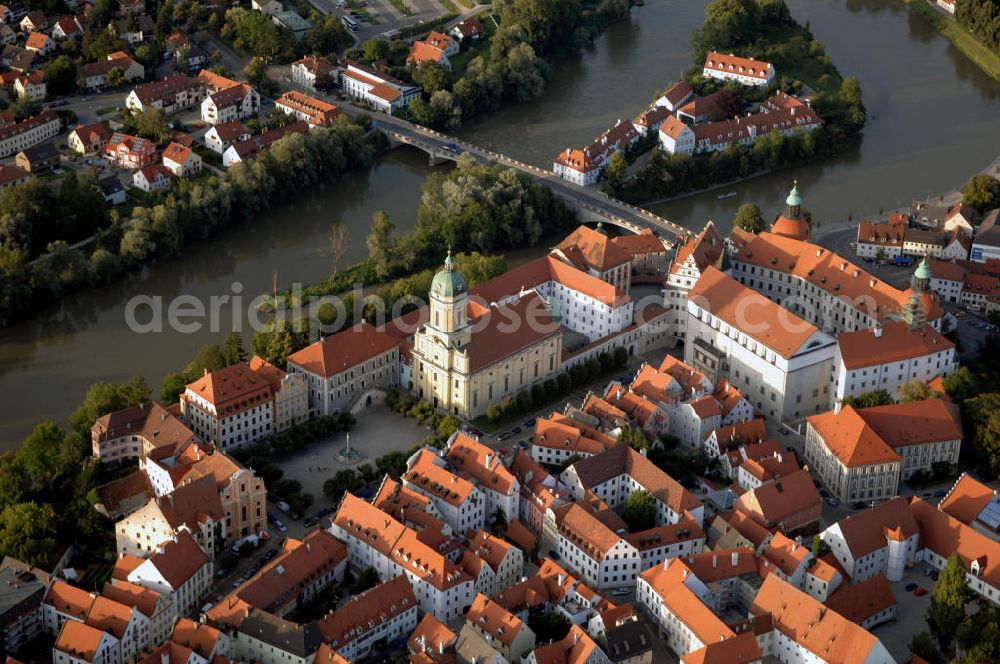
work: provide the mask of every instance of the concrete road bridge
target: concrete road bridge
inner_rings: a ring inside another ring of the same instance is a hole
[[[633,233],[637,233],[648,227],[660,232],[661,237],[672,242],[682,242],[691,235],[690,231],[645,209],[634,206],[611,197],[595,187],[585,187],[565,180],[548,171],[433,130],[425,128],[395,117],[381,115],[375,120],[377,128],[387,135],[393,147],[408,145],[426,152],[432,165],[457,160],[462,154],[468,154],[482,162],[496,162],[525,173],[548,187],[568,205],[576,210],[582,222],[602,222],[611,224]]]

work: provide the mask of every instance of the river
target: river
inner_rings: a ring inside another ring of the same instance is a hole
[[[187,248],[183,259],[158,264],[129,280],[79,295],[24,322],[0,331],[0,391],[4,406],[0,427],[0,450],[15,448],[35,423],[46,418],[62,422],[81,400],[88,385],[99,380],[121,381],[140,372],[157,393],[163,374],[183,367],[203,343],[221,343],[224,332],[136,334],[125,326],[124,305],[135,294],[160,295],[164,301],[183,293],[201,298],[232,293],[232,283],[241,282],[245,296],[270,290],[273,269],[278,269],[280,286],[320,280],[331,270],[327,239],[330,226],[341,222],[347,230],[348,248],[345,264],[364,258],[367,228],[374,210],[385,209],[402,232],[413,226],[422,181],[431,172],[424,154],[405,149],[392,152],[374,168],[302,199],[299,205],[266,213],[250,223],[224,230],[207,242]],[[725,228],[740,203],[756,201],[768,215],[777,213],[793,177],[798,177],[807,207],[821,223],[835,223],[955,187],[1000,154],[1000,87],[896,0],[786,0],[797,20],[808,23],[843,74],[860,76],[869,113],[863,144],[850,154],[793,172],[779,172],[726,188],[739,194],[721,202],[714,191],[652,206],[659,214],[690,228],[699,228],[710,218]],[[581,145],[618,119],[636,115],[655,94],[691,64],[687,35],[702,19],[704,3],[687,0],[649,0],[633,11],[631,21],[614,25],[582,56],[556,63],[547,93],[535,102],[512,105],[463,127],[461,137],[547,168],[553,156],[567,146]],[[517,260],[533,254],[521,249]]]

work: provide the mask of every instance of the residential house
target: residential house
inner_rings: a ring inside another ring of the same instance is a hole
[[[16,123],[0,127],[0,158],[7,157],[20,151],[42,143],[54,137],[60,132],[62,125],[60,118],[54,111],[44,110],[38,114]]]
[[[131,45],[143,42],[154,35],[155,29],[155,22],[152,16],[148,14],[131,14],[124,18],[115,21],[115,25],[118,33],[118,37]]]
[[[436,64],[450,69],[451,65],[448,58],[457,54],[460,48],[459,42],[455,39],[436,31],[431,31],[424,40],[417,40],[412,43],[410,51],[407,57],[407,64],[415,64],[419,66],[424,63]]]
[[[55,23],[52,30],[52,37],[58,40],[83,37],[83,25],[77,16],[61,16]]]
[[[275,102],[276,109],[280,110],[299,120],[307,122],[311,128],[328,128],[332,126],[337,117],[343,112],[336,106],[290,89],[280,96]]]
[[[126,557],[119,560],[113,573],[114,578],[127,581],[141,587],[153,590],[169,598],[171,606],[171,614],[174,620],[189,614],[199,607],[201,602],[210,589],[213,582],[213,563],[188,532],[182,529],[174,538],[165,542],[146,560]]]
[[[122,70],[125,83],[142,79],[146,75],[143,65],[124,52],[118,51],[109,54],[105,60],[84,64],[81,71],[84,85],[87,89],[94,90],[106,85],[107,76],[113,69]]]
[[[342,656],[351,661],[356,661],[368,656],[377,645],[408,637],[417,626],[420,608],[413,590],[406,576],[398,576],[353,597],[342,606],[318,621],[318,626],[326,642]]]
[[[118,132],[115,132],[105,145],[103,150],[104,158],[119,168],[130,169],[135,169],[150,165],[156,160],[157,152],[153,142],[147,139]]]
[[[51,142],[47,142],[21,150],[16,156],[15,162],[18,167],[32,174],[39,173],[59,166],[60,162],[60,154],[57,148]]]
[[[347,60],[347,68],[341,73],[342,90],[347,96],[367,104],[374,109],[381,112],[390,113],[394,110],[408,106],[411,101],[419,97],[422,91],[420,87],[407,84],[392,78],[371,67]]]
[[[20,72],[24,73],[32,70],[38,57],[36,52],[28,49],[22,48],[14,44],[9,44],[4,47],[0,58],[0,62],[16,72]]]
[[[48,28],[48,23],[43,12],[38,10],[29,12],[20,20],[19,27],[22,32],[42,32]]]
[[[500,605],[479,592],[466,614],[466,625],[476,632],[509,662],[519,662],[527,653],[535,648],[536,639],[535,634],[527,624]]]
[[[287,30],[291,33],[296,40],[301,40],[313,26],[311,22],[303,17],[295,11],[290,9],[285,9],[276,13],[271,16],[271,21],[280,28]]]
[[[164,167],[177,177],[189,177],[201,172],[203,164],[201,156],[191,149],[175,141],[172,142],[164,149],[162,157]]]
[[[36,70],[19,75],[15,81],[14,86],[18,98],[38,102],[43,101],[46,96],[47,90],[44,78],[43,72]]]
[[[30,173],[23,169],[12,165],[0,164],[0,188],[12,187],[25,181],[30,177]]]
[[[192,107],[202,102],[206,95],[207,88],[200,79],[190,78],[182,74],[175,74],[164,79],[139,85],[131,91],[126,99],[126,107],[133,111],[144,111],[150,108],[157,108],[161,110],[167,115]]]
[[[259,106],[259,95],[249,84],[237,84],[224,89],[209,93],[201,103],[201,116],[203,121],[213,124],[228,122],[235,120],[245,120],[254,116]]]
[[[456,24],[449,30],[449,34],[461,43],[468,41],[476,41],[485,35],[485,29],[480,20],[476,17],[471,17]]]
[[[42,634],[42,602],[48,592],[48,585],[52,581],[47,573],[14,559],[5,557],[0,566],[0,586],[4,591],[0,596],[0,652],[7,654],[18,654]]]
[[[859,224],[855,249],[858,256],[864,258],[879,258],[883,260],[890,260],[902,254],[904,241],[907,230],[907,220],[905,216],[890,214],[889,222],[883,223],[863,221]]]
[[[223,164],[227,169],[234,164],[253,160],[263,150],[267,149],[271,144],[292,133],[307,133],[308,125],[304,122],[298,121],[273,129],[264,132],[233,144],[223,152]]]
[[[127,191],[119,179],[116,175],[112,174],[103,177],[98,180],[95,185],[109,205],[116,206],[126,204],[128,197]]]
[[[673,84],[659,97],[654,102],[655,105],[664,107],[672,114],[676,112],[680,107],[691,99],[694,95],[694,90],[690,83],[684,79]]]
[[[214,125],[205,133],[204,137],[205,145],[210,149],[220,154],[224,154],[229,147],[239,142],[247,140],[251,137],[250,133],[240,120],[236,120],[228,122]]]
[[[132,180],[133,186],[140,190],[148,193],[168,189],[171,185],[171,172],[161,163],[154,163],[137,169],[133,175]]]
[[[102,152],[104,147],[111,138],[112,132],[101,122],[84,125],[79,125],[68,135],[67,140],[68,147],[77,154],[88,155]]]
[[[626,152],[639,140],[640,136],[631,122],[619,120],[615,125],[600,135],[589,145],[581,149],[567,148],[556,157],[553,164],[553,171],[558,176],[583,186],[595,184],[614,154]]]
[[[786,533],[809,527],[819,522],[821,517],[822,501],[808,470],[802,469],[783,476],[778,479],[763,484],[742,494],[736,501],[736,508],[764,527],[770,529],[777,528]]]
[[[735,81],[744,85],[758,87],[765,87],[776,79],[776,70],[773,64],[748,58],[723,54],[716,51],[711,51],[706,56],[702,72],[704,77],[725,81]]]
[[[32,31],[28,35],[25,44],[26,49],[38,53],[39,57],[44,58],[48,55],[56,50],[56,45],[55,40],[44,33]]]
[[[115,462],[133,459],[143,460],[151,451],[161,447],[172,448],[182,448],[195,441],[194,433],[177,418],[155,402],[149,401],[132,407],[104,415],[96,420],[91,429],[92,455],[101,462]]]
[[[299,85],[306,87],[314,91],[321,91],[326,90],[334,86],[336,82],[336,68],[327,57],[319,56],[306,56],[291,65],[292,80]],[[270,0],[271,3],[277,3],[277,0]]]

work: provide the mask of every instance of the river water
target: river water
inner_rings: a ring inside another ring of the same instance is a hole
[[[270,290],[273,270],[278,269],[280,287],[317,281],[329,273],[331,260],[326,241],[332,224],[343,223],[348,232],[345,265],[365,257],[365,238],[373,211],[384,208],[402,232],[413,226],[422,182],[431,171],[424,154],[404,149],[392,152],[373,169],[303,198],[298,205],[266,213],[249,223],[223,231],[205,243],[187,248],[183,259],[161,263],[124,282],[82,294],[21,324],[0,330],[0,450],[15,448],[35,423],[46,418],[62,422],[82,398],[88,385],[99,380],[121,381],[141,372],[156,392],[165,373],[182,368],[204,343],[221,343],[226,332],[135,334],[125,325],[124,304],[136,294],[159,296],[165,301],[184,293],[203,299],[232,293],[236,281],[247,296]],[[860,76],[869,113],[863,144],[853,153],[794,172],[775,173],[722,189],[739,195],[720,201],[715,191],[654,205],[656,212],[689,228],[699,228],[710,218],[725,228],[740,203],[753,200],[768,214],[777,213],[793,177],[798,177],[807,208],[824,224],[840,222],[955,187],[1000,154],[1000,87],[895,0],[787,0],[797,20],[808,23],[843,74]],[[512,105],[463,127],[461,137],[546,168],[561,149],[586,143],[617,119],[636,115],[656,93],[691,64],[687,34],[702,20],[704,3],[690,0],[647,0],[646,6],[633,9],[632,20],[613,26],[581,57],[556,63],[547,93],[535,102]],[[522,250],[511,259],[522,259],[534,252]]]

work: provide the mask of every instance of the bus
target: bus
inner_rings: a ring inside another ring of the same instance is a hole
[[[359,29],[359,23],[346,14],[341,17],[342,24],[348,29],[356,33]]]

